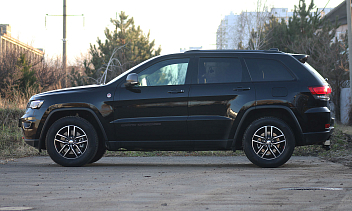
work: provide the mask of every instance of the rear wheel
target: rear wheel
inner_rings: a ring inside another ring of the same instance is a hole
[[[256,165],[262,167],[278,167],[282,165],[288,161],[292,155],[295,145],[295,140],[294,135],[290,128],[286,123],[279,119],[272,117],[266,117],[257,120],[251,123],[247,129],[244,135],[243,140],[243,145],[244,151],[248,159]]]
[[[49,155],[52,159],[54,161],[60,165],[65,166],[82,166],[88,163],[95,157],[98,147],[98,139],[97,134],[93,126],[86,120],[79,117],[71,116],[62,118],[53,123],[49,130],[47,134],[46,141],[47,150]]]

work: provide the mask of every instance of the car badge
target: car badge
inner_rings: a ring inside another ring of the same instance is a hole
[[[111,98],[111,93],[108,93],[107,96],[109,98]]]

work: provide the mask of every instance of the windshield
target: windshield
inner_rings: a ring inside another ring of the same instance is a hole
[[[303,64],[303,65],[317,77],[323,82],[327,82],[326,81],[315,69],[306,62]]]
[[[121,74],[116,77],[106,84],[108,85],[113,83],[123,77],[131,72],[137,68],[141,66],[146,63],[155,58],[155,57],[152,58],[147,60],[133,67]]]

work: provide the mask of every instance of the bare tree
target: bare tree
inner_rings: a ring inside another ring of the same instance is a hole
[[[264,35],[265,23],[267,23],[269,19],[270,15],[268,8],[266,4],[266,0],[265,1],[261,0],[257,0],[256,6],[256,10],[254,12],[242,11],[240,15],[235,15],[235,21],[233,24],[229,24],[226,31],[227,35],[227,40],[232,44],[229,44],[229,48],[242,49],[249,49],[256,50],[261,49],[264,43],[265,36]]]
[[[226,31],[227,27],[225,21],[226,20],[221,20],[220,24],[216,33],[217,38],[216,43],[216,49],[225,49],[226,43]]]
[[[55,57],[57,58],[45,59],[35,68],[36,70],[36,75],[38,82],[40,86],[40,90],[39,91],[47,90],[58,89],[63,87],[62,84],[64,81],[65,76],[65,72],[63,72],[62,65],[62,59],[59,57]]]

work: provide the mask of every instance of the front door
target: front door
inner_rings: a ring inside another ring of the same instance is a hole
[[[189,68],[189,58],[178,58],[160,61],[142,70],[137,71],[139,84],[135,86],[128,88],[123,85],[117,88],[115,96],[119,98],[115,102],[115,119],[114,123],[118,141],[124,146],[137,146],[141,149],[180,149],[189,147],[189,141],[179,141],[186,140],[188,134],[187,130],[188,100],[190,85],[186,83],[187,72]]]

